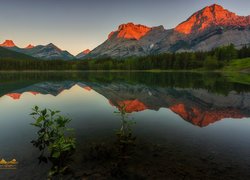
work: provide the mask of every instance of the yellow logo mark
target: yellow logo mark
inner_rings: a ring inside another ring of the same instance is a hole
[[[16,169],[18,162],[16,159],[12,159],[11,161],[6,161],[5,159],[1,159],[0,162],[0,169]]]

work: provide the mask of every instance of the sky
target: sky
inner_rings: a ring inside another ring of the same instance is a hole
[[[93,49],[105,41],[111,31],[117,30],[118,26],[123,23],[132,22],[145,25],[150,27],[162,25],[167,29],[173,28],[186,19],[195,12],[207,6],[215,3],[221,5],[225,8],[239,15],[250,15],[250,0],[162,0],[0,0],[0,41],[7,39],[13,40],[18,47],[25,47],[29,44],[38,45],[44,45],[53,43],[63,50],[67,50],[71,53],[75,55],[86,49]]]

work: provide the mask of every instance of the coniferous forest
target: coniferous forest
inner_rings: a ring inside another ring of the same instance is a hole
[[[132,57],[121,59],[116,59],[108,57],[104,57],[96,59],[73,60],[69,61],[59,60],[42,60],[38,59],[19,53],[2,48],[0,50],[0,70],[155,70],[153,69],[162,70],[190,70],[197,69],[212,70],[221,69],[229,64],[232,60],[236,61],[239,59],[250,57],[250,46],[245,46],[240,49],[236,49],[233,44],[228,46],[220,47],[212,50],[208,52],[192,52],[172,53],[168,53],[138,57]]]

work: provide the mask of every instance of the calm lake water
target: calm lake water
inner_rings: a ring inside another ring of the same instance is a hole
[[[52,164],[38,163],[39,151],[29,142],[36,138],[36,128],[29,125],[34,121],[30,115],[32,106],[36,105],[42,108],[48,108],[61,111],[61,113],[72,119],[70,126],[74,128],[77,141],[77,149],[69,164],[71,172],[60,178],[63,179],[194,179],[250,179],[250,82],[244,81],[248,75],[226,76],[215,73],[145,73],[139,72],[129,73],[123,72],[105,73],[95,72],[61,73],[56,72],[52,73],[0,73],[0,157],[7,160],[16,159],[19,163],[16,170],[0,170],[0,179],[46,179]],[[135,142],[124,159],[116,151],[117,130],[124,126],[120,115],[114,112],[120,111],[124,105],[129,119],[134,122],[129,125]]]

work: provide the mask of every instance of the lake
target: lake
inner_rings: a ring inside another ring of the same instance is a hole
[[[248,74],[223,75],[219,73],[163,72],[159,73],[131,72],[35,72],[14,73],[0,73],[0,159],[10,160],[14,159],[18,160],[17,170],[0,169],[0,179],[46,179],[52,163],[38,163],[39,152],[30,142],[37,137],[36,128],[29,124],[34,121],[30,115],[32,107],[36,105],[42,108],[49,108],[55,110],[60,110],[62,114],[72,119],[70,125],[74,130],[77,143],[77,149],[69,162],[70,172],[64,175],[62,179],[184,179],[250,179],[250,83]],[[133,137],[133,142],[126,152],[120,153],[117,149],[117,132],[125,126],[129,128]],[[119,113],[123,107],[126,112],[127,117],[132,123],[125,123]]]

